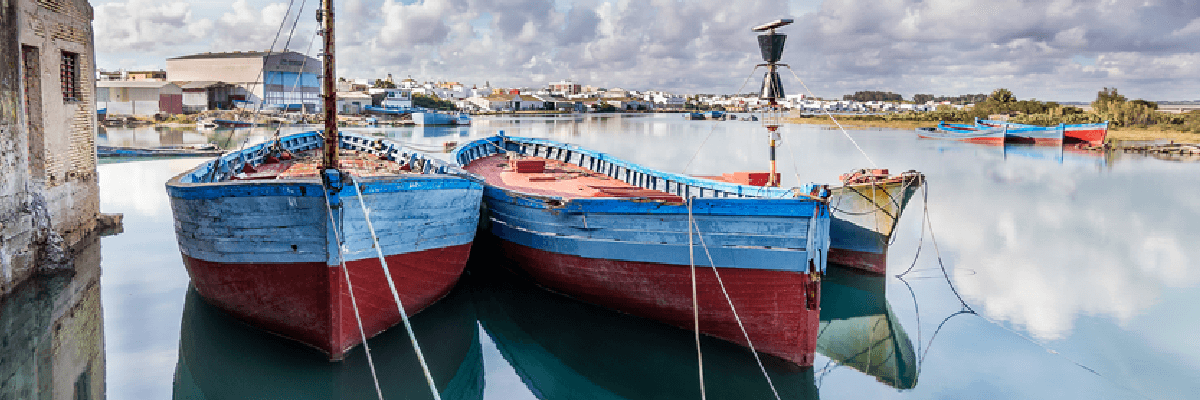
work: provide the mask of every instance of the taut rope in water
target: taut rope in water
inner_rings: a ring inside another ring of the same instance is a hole
[[[981,314],[970,307],[958,292],[950,278],[941,256],[933,231],[932,225],[928,210],[928,182],[925,182],[924,191],[924,211],[922,227],[922,234],[913,263],[907,270],[896,276],[909,290],[914,302],[914,310],[917,316],[918,332],[918,358],[917,373],[919,374],[928,353],[936,336],[949,320],[956,316],[965,314],[974,315],[989,323],[998,327],[1032,344],[1041,348],[1048,353],[1059,356],[1086,371],[1112,384],[1137,395],[1142,398],[1151,398],[1132,388],[1115,381],[1096,370],[1072,358],[1053,349],[1046,345],[995,320]],[[923,344],[921,337],[920,321],[915,292],[903,277],[914,270],[923,243],[926,225],[929,227],[929,235],[935,251],[938,264],[943,276],[951,290],[960,303],[961,309],[942,320],[929,339],[927,344]]]
[[[379,400],[383,400],[382,394],[377,372],[374,364],[372,354],[364,330],[359,309],[357,305],[350,276],[343,256],[342,247],[342,240],[332,213],[332,207],[330,203],[328,193],[323,196],[327,209],[327,214],[331,222],[330,229],[333,230],[338,250],[338,259],[346,281],[359,333],[365,352],[376,392]]]
[[[393,280],[387,263],[378,240],[369,215],[369,211],[365,205],[364,195],[357,180],[351,174],[350,178],[358,194],[358,198],[368,227],[389,288],[392,294],[413,347],[421,366],[431,393],[435,400],[441,400],[431,373],[418,342],[406,311],[403,306]]]
[[[687,204],[689,223],[689,254],[691,277],[692,300],[694,325],[694,333],[697,352],[701,400],[705,400],[706,396],[705,383],[703,371],[703,360],[701,348],[699,328],[698,296],[696,274],[696,268],[694,258],[694,246],[692,224],[692,198],[688,197]]]
[[[691,250],[692,243],[691,239],[693,231],[699,239],[709,261],[710,268],[711,267],[723,294],[729,306],[737,324],[743,335],[759,368],[767,382],[776,400],[781,400],[780,396],[760,357],[757,352],[731,299],[721,278],[709,251],[696,223],[692,213],[692,203],[694,198],[688,197],[689,237],[689,250]],[[695,302],[695,265],[693,256],[691,263],[693,274],[693,297]],[[697,329],[696,333],[697,337],[697,348],[699,352],[698,316],[696,316]]]

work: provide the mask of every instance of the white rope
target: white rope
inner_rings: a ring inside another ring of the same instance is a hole
[[[873,161],[858,144],[846,131],[845,129],[828,110],[825,110],[826,115],[836,124],[841,131],[855,146],[874,168],[878,168],[876,164]],[[789,71],[791,72],[795,78],[805,89],[808,93],[810,97],[816,97],[813,93],[791,68],[787,66]]]
[[[709,251],[692,214],[691,206],[691,202],[693,198],[689,198],[688,206],[689,216],[689,244],[691,244],[691,233],[694,231],[699,240],[705,252],[718,283],[736,321],[759,368],[766,380],[776,400],[782,400],[774,384],[758,354],[731,299],[721,278]],[[694,260],[692,263],[694,271]]]
[[[687,205],[689,221],[689,257],[691,269],[691,281],[695,339],[697,351],[700,389],[702,400],[706,399],[705,381],[703,371],[703,360],[701,348],[699,326],[698,299],[697,289],[696,270],[694,259],[694,251],[693,232],[691,228],[693,219],[692,214],[692,202],[693,198],[689,197],[687,201]]]
[[[344,260],[342,249],[342,243],[340,233],[337,229],[337,224],[333,217],[331,204],[329,203],[328,192],[323,196],[327,207],[327,214],[331,221],[330,229],[333,230],[338,250],[338,259],[346,281],[358,329],[370,369],[378,399],[383,400],[382,393],[378,377],[362,322],[359,309],[358,309],[349,273]]]
[[[351,181],[354,185],[358,195],[359,202],[361,207],[379,259],[389,288],[400,313],[404,325],[414,349],[420,363],[428,385],[431,392],[435,400],[441,400],[440,394],[438,393],[432,376],[407,315],[399,296],[383,253],[371,221],[367,207],[365,205],[364,195],[356,179],[351,175]]]

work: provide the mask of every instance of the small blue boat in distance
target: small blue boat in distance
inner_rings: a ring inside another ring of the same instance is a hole
[[[471,121],[470,115],[460,112],[454,113],[429,111],[427,110],[422,112],[418,111],[412,112],[411,116],[413,121],[417,125],[451,125],[455,126],[462,125],[470,125]]]
[[[997,128],[1006,128],[1006,142],[1011,143],[1026,143],[1040,145],[1062,145],[1064,137],[1064,125],[1060,124],[1055,126],[1041,126],[1013,123],[1004,121],[982,120],[977,119],[976,124],[980,129]]]

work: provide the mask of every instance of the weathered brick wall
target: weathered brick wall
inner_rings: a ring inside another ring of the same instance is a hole
[[[46,243],[54,244],[56,248],[73,245],[93,230],[99,210],[98,183],[96,179],[94,51],[92,27],[93,10],[87,0],[4,0],[0,44],[0,136],[0,239],[0,295],[31,274],[46,252]],[[64,96],[60,76],[64,51],[77,55],[76,97],[69,99]]]

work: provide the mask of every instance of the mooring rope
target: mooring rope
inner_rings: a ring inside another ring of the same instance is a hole
[[[430,390],[435,400],[441,400],[431,373],[418,342],[406,311],[403,306],[376,234],[369,215],[369,211],[365,205],[364,194],[356,178],[351,174],[351,180],[357,192],[360,205],[362,209],[364,218],[372,238],[376,252],[382,268],[389,288],[392,294],[413,347],[421,366]]]
[[[715,130],[716,124],[713,124],[710,129],[710,131],[705,137],[702,141],[699,147],[698,147],[681,172],[686,174],[688,169],[699,153],[703,148],[705,144]],[[747,77],[739,88],[736,93],[740,95],[745,86],[753,75],[756,70],[757,70],[758,66],[756,66]]]
[[[706,395],[703,362],[701,347],[699,326],[698,296],[696,274],[696,268],[694,258],[694,247],[693,232],[691,228],[692,214],[692,199],[690,196],[687,201],[687,206],[689,222],[689,254],[691,277],[692,303],[694,326],[694,333],[697,352],[699,377],[699,385],[701,396],[701,400],[706,400]]]
[[[845,129],[828,110],[825,110],[826,115],[836,124],[843,134],[847,137],[874,168],[878,168],[874,162],[851,136],[847,133]],[[805,89],[811,98],[816,96],[789,66],[785,65],[795,78]]]
[[[375,390],[379,400],[383,400],[383,397],[376,369],[371,352],[363,326],[359,309],[357,305],[351,280],[343,255],[341,235],[337,229],[337,225],[332,213],[332,207],[330,202],[328,192],[323,196],[327,209],[327,213],[331,223],[330,228],[334,233],[338,251],[338,259],[346,281],[358,329],[373,380]]]
[[[759,355],[755,348],[733,303],[720,276],[716,266],[699,229],[698,225],[693,217],[691,204],[694,198],[689,197],[688,201],[689,233],[689,246],[691,246],[691,240],[693,229],[703,248],[708,259],[711,268],[722,292],[729,306],[737,324],[743,335],[759,368],[767,382],[776,400],[781,400],[780,396]],[[695,265],[694,257],[692,261],[693,275],[693,285],[695,285],[694,280],[694,273]],[[698,342],[698,327],[697,329],[697,344]]]
[[[1042,349],[1048,353],[1056,355],[1107,382],[1144,398],[1151,398],[1132,388],[1117,382],[1094,369],[1036,340],[976,311],[966,302],[958,291],[949,276],[934,235],[931,221],[928,210],[928,182],[924,182],[924,198],[922,234],[913,263],[909,268],[896,277],[908,287],[914,303],[914,312],[917,312],[918,336],[918,358],[917,373],[919,373],[937,335],[949,320],[958,315],[973,315],[1014,335]],[[943,319],[931,336],[927,344],[922,343],[920,321],[915,292],[911,286],[903,279],[905,275],[914,270],[923,243],[926,225],[928,226],[930,239],[933,245],[940,270],[951,291],[960,303],[961,309]]]

